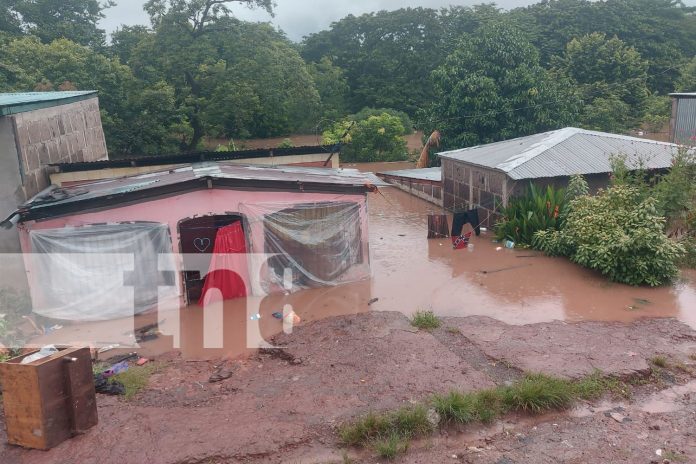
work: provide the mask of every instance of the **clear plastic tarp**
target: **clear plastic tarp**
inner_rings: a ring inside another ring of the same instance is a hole
[[[42,230],[32,230],[29,235],[32,251],[30,258],[30,287],[34,312],[45,317],[64,320],[95,321],[129,317],[152,308],[165,300],[178,298],[177,273],[160,269],[176,269],[168,225],[158,223],[138,222],[134,223],[105,224]]]
[[[349,201],[335,201],[294,204],[264,203],[240,205],[248,232],[252,252],[272,255],[258,278],[264,292],[271,293],[278,289],[292,291],[304,288],[336,285],[368,278],[370,274],[366,231],[365,226],[366,204]]]

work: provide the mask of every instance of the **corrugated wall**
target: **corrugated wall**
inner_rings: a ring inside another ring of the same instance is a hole
[[[675,143],[690,145],[696,145],[696,98],[676,98],[676,109],[674,117],[672,140]]]

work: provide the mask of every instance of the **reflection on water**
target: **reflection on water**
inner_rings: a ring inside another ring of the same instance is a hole
[[[158,354],[179,345],[184,356],[191,358],[215,358],[223,356],[237,356],[283,330],[283,322],[272,316],[288,305],[306,322],[332,316],[364,312],[369,310],[402,312],[407,315],[421,309],[430,309],[442,316],[485,315],[514,325],[555,320],[631,321],[643,317],[675,317],[696,328],[696,273],[686,270],[676,285],[658,288],[637,288],[608,282],[605,278],[561,258],[550,258],[529,250],[498,250],[490,232],[472,238],[473,250],[453,250],[449,239],[427,240],[427,213],[441,213],[441,208],[394,188],[383,187],[380,194],[369,195],[371,280],[337,287],[306,290],[291,295],[277,294],[255,301],[244,299],[225,302],[223,307],[206,315],[202,308],[193,306],[169,313],[138,316],[135,327],[161,321],[163,335],[156,339],[142,343],[141,354]],[[133,323],[129,320],[108,322],[109,339],[97,335],[105,323],[84,324],[79,327],[66,327],[34,342],[40,344],[49,341],[67,343],[83,340],[108,342],[120,337],[124,344],[134,343]],[[405,163],[381,163],[366,166],[371,170],[391,170],[412,167]],[[204,327],[213,327],[212,335],[204,336]],[[257,313],[261,316],[257,321],[249,318]],[[365,169],[365,165],[346,165]]]

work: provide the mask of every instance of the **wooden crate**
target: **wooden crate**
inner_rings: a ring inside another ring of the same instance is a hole
[[[26,364],[21,364],[21,360],[34,353],[29,353],[0,364],[0,384],[2,385],[4,408],[8,442],[15,445],[42,450],[50,449],[76,434],[82,433],[97,424],[98,420],[90,352],[89,348],[59,348],[59,352],[51,356]]]

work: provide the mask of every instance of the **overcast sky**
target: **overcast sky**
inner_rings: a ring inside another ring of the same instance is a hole
[[[327,28],[331,22],[336,21],[350,14],[358,15],[368,12],[383,10],[393,10],[403,7],[415,7],[419,6],[435,8],[446,7],[450,5],[463,5],[468,6],[485,2],[481,0],[276,0],[275,18],[271,18],[267,13],[256,10],[252,10],[240,5],[232,5],[236,16],[241,19],[253,21],[270,21],[281,28],[291,40],[299,41],[305,35]],[[116,0],[118,5],[105,11],[106,17],[101,23],[102,27],[111,32],[121,25],[148,24],[148,18],[142,7],[146,0]],[[496,2],[501,8],[509,9],[534,3],[534,0],[501,0]]]

